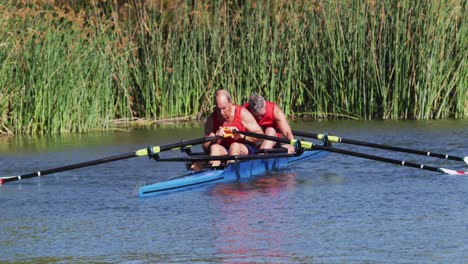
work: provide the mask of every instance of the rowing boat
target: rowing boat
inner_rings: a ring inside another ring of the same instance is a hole
[[[263,175],[267,172],[285,168],[291,164],[310,159],[316,159],[328,154],[328,152],[320,150],[312,150],[300,153],[297,155],[293,154],[289,155],[277,155],[273,154],[269,155],[265,158],[259,158],[248,160],[241,160],[230,163],[225,167],[221,169],[205,169],[197,171],[193,171],[189,170],[184,176],[161,182],[149,185],[143,186],[139,188],[139,197],[148,197],[183,191],[217,183],[233,182],[247,180],[259,175]]]
[[[259,175],[263,175],[267,172],[285,168],[291,164],[310,159],[316,159],[324,156],[329,153],[321,150],[305,151],[299,155],[277,155],[271,154],[266,158],[247,160],[243,160],[230,163],[223,169],[205,169],[197,171],[193,171],[189,170],[184,176],[161,182],[149,185],[143,186],[139,188],[139,197],[148,197],[183,191],[217,183],[233,182],[247,180]]]

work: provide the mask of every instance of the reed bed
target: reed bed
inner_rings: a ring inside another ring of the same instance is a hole
[[[79,1],[27,0],[17,1],[0,1],[0,134],[33,134],[75,132],[109,128],[114,120],[182,118],[193,119],[206,117],[213,105],[212,94],[218,87],[230,90],[237,103],[242,104],[252,92],[259,92],[282,107],[288,116],[308,116],[313,118],[414,119],[468,118],[468,74],[466,62],[468,47],[466,12],[467,4],[463,0],[437,1],[318,1],[231,1],[97,0]]]

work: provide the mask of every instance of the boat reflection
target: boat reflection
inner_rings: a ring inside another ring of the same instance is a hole
[[[269,175],[257,178],[255,180],[243,182],[231,183],[224,183],[218,184],[211,189],[209,195],[221,198],[225,201],[238,197],[254,196],[259,193],[266,194],[278,195],[283,190],[289,191],[294,189],[296,184],[295,175],[291,174],[280,174],[276,173],[272,175]]]
[[[277,262],[290,262],[293,256],[282,250],[294,244],[294,239],[288,232],[295,224],[293,208],[290,203],[290,195],[296,188],[296,180],[294,174],[275,174],[258,178],[252,181],[227,184],[219,184],[210,190],[209,194],[219,201],[220,211],[217,215],[215,232],[219,233],[214,236],[217,240],[215,244],[220,255],[224,257],[226,263],[248,263],[260,261]]]

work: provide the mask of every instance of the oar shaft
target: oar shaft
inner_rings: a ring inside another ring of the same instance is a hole
[[[317,145],[313,145],[312,149],[319,149],[331,152],[362,158],[378,161],[395,164],[398,165],[410,167],[427,170],[437,172],[443,172],[438,168],[420,164],[399,160],[383,157],[366,154],[342,149],[338,149],[333,147],[329,147]]]
[[[189,140],[183,140],[179,142],[174,143],[161,146],[160,147],[160,151],[164,151],[177,149],[183,147],[187,147],[204,143],[208,141],[211,141],[221,137],[215,136],[211,136],[213,137],[206,137],[197,139]]]
[[[410,167],[426,170],[443,173],[457,175],[467,175],[466,171],[458,171],[447,169],[442,168],[438,168],[410,162],[371,155],[357,152],[340,149],[338,149],[331,147],[316,145],[311,142],[301,141],[301,146],[307,149],[325,150],[326,151],[352,156],[358,157],[384,162]],[[289,143],[293,145],[298,141],[296,139],[290,140],[283,138],[275,137],[249,132],[244,132],[238,131],[235,133],[243,134],[252,137],[256,137],[262,139],[270,140],[285,143]]]
[[[442,154],[425,151],[405,148],[385,145],[384,144],[380,144],[343,138],[335,136],[327,135],[329,141],[333,142],[337,142],[350,144],[368,147],[390,150],[394,151],[414,154],[439,158],[450,160],[461,161],[466,161],[462,157],[445,154]],[[293,130],[293,135],[308,137],[317,139],[321,140],[325,138],[325,134],[318,134],[312,133]]]
[[[249,160],[262,159],[273,158],[294,157],[300,155],[301,153],[288,154],[286,153],[279,154],[253,155],[230,155],[214,156],[202,155],[198,155],[191,157],[182,157],[164,158],[156,159],[156,161],[165,162],[186,162],[201,161],[224,160],[222,161],[231,160],[239,161],[244,160]]]
[[[205,142],[214,140],[221,137],[217,136],[213,136],[211,137],[205,137],[197,139],[189,140],[185,141],[183,140],[179,142],[169,144],[160,146],[151,147],[154,154],[164,151],[170,150],[174,150],[178,149],[182,147],[189,147],[193,145],[201,144]],[[147,156],[148,154],[148,150],[149,148],[145,149],[142,149],[135,152],[136,156],[140,157],[141,156]]]
[[[131,152],[108,157],[95,160],[88,161],[55,168],[34,172],[21,175],[15,176],[4,177],[0,178],[0,185],[7,182],[10,182],[34,177],[38,177],[53,173],[61,172],[75,169],[82,168],[105,163],[136,157],[147,156],[149,147],[146,149],[141,149],[135,152]],[[199,144],[216,139],[218,137],[205,137],[203,138],[195,139],[186,141],[182,141],[170,144],[160,146],[152,147],[152,153],[158,153],[164,151],[171,150],[183,147]]]
[[[132,152],[113,156],[96,160],[89,161],[78,163],[73,164],[61,167],[53,168],[35,172],[25,174],[21,175],[3,178],[0,179],[0,184],[13,181],[30,178],[34,177],[38,177],[50,174],[55,173],[91,166],[110,162],[125,159],[136,157],[135,152]]]

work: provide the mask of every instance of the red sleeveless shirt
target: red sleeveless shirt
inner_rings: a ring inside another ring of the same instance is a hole
[[[275,121],[274,108],[275,110],[275,104],[271,102],[267,101],[265,101],[266,111],[262,118],[256,117],[254,115],[254,117],[259,125],[262,127],[272,127],[276,129],[279,129]],[[243,107],[247,108],[249,107],[249,103],[247,103],[243,105],[245,106]]]
[[[231,122],[225,121],[220,121],[218,117],[218,112],[216,111],[213,112],[213,133],[216,133],[219,128],[222,127],[233,127],[237,128],[238,131],[246,131],[246,129],[242,123],[241,116],[241,112],[243,108],[243,107],[236,105],[234,118]],[[241,139],[237,140],[233,138],[225,138],[221,141],[221,145],[227,148],[229,148],[230,145],[235,142],[246,143],[245,141]]]

